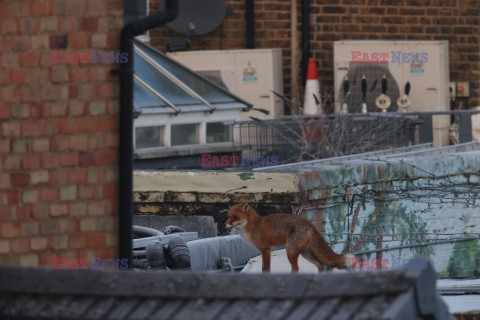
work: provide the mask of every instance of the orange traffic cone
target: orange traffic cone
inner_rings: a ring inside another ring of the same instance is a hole
[[[320,95],[320,90],[316,62],[314,58],[310,58],[307,73],[307,77],[305,87],[305,92],[303,108],[305,115],[314,115],[319,113],[323,113],[322,103]]]

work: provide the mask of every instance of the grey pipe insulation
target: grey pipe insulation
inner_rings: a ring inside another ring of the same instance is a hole
[[[135,225],[132,226],[132,231],[135,238],[139,238],[155,236],[162,236],[165,234],[164,233],[156,229]]]
[[[184,229],[180,227],[176,226],[171,226],[165,227],[160,231],[156,229],[148,227],[133,225],[132,227],[132,231],[135,238],[149,237],[156,236],[162,236],[171,234],[175,233],[184,232]]]
[[[163,245],[158,241],[151,241],[146,247],[146,259],[150,268],[153,269],[166,269],[165,256],[164,251],[165,249]]]
[[[149,242],[144,250],[138,250],[134,251],[134,257],[133,266],[140,269],[157,269],[164,270],[168,268],[176,270],[191,270],[191,259],[189,250],[185,240],[182,237],[178,236],[169,241],[168,245],[164,245],[159,241],[157,240]]]
[[[168,246],[164,248],[167,249],[163,252],[165,253],[165,258],[166,264],[169,268],[179,270],[191,270],[191,261],[190,252],[186,242],[182,237],[178,236],[169,241]]]

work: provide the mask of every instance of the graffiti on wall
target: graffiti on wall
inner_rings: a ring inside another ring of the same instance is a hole
[[[330,245],[338,252],[358,252],[358,256],[368,259],[382,259],[426,257],[430,258],[440,277],[463,277],[478,276],[480,272],[480,208],[477,202],[479,194],[478,180],[480,176],[461,175],[412,179],[418,174],[419,168],[404,166],[400,169],[386,165],[374,166],[370,165],[363,165],[363,170],[342,168],[314,173],[310,172],[301,181],[308,194],[308,200],[301,205],[306,209],[302,214],[316,224],[322,231]],[[324,187],[332,184],[335,187]]]

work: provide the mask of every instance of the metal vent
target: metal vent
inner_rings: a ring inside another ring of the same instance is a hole
[[[375,106],[375,100],[381,93],[381,85],[384,73],[386,75],[387,83],[387,90],[386,95],[390,97],[392,102],[391,106],[386,110],[389,112],[395,112],[398,108],[396,104],[396,101],[400,95],[399,87],[396,81],[393,77],[388,67],[388,63],[351,63],[347,75],[349,80],[350,90],[350,94],[347,98],[348,108],[348,113],[357,113],[361,112],[362,102],[363,97],[361,85],[362,76],[365,75],[367,82],[367,112],[380,112],[381,110]],[[340,105],[343,105],[344,99],[343,90],[341,90],[340,97]],[[376,79],[376,85],[373,91],[370,91],[375,81]],[[344,78],[340,87],[343,88],[345,78]]]

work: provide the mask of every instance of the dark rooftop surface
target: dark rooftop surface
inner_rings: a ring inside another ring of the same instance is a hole
[[[435,274],[430,265],[427,269],[366,272],[351,272],[315,275],[297,274],[239,274],[151,272],[84,270],[56,270],[41,268],[0,267],[0,319],[205,319],[343,319],[452,319],[444,303],[435,291]]]

